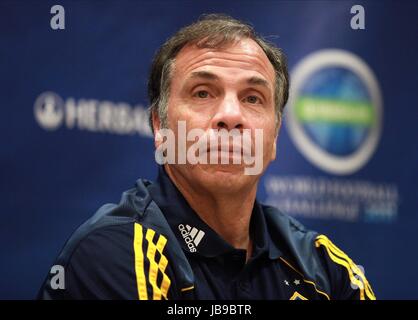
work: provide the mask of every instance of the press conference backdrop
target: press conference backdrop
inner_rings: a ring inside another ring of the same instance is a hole
[[[418,97],[418,64],[417,3],[388,1],[357,2],[345,1],[239,1],[230,2],[157,1],[0,1],[1,178],[0,273],[0,299],[33,299],[57,254],[70,234],[100,206],[108,202],[118,202],[121,192],[133,186],[137,178],[155,179],[156,173],[153,142],[147,122],[146,83],[150,62],[156,49],[176,30],[206,13],[222,12],[251,23],[259,32],[287,52],[292,90],[279,138],[277,158],[259,184],[259,200],[275,205],[310,228],[327,235],[363,268],[379,299],[418,299]],[[53,17],[60,12],[50,8],[58,4],[65,10],[65,21]],[[353,5],[361,5],[364,10],[364,22],[358,15],[362,10]],[[58,29],[63,21],[66,29]]]

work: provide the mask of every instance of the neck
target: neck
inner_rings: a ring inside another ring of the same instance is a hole
[[[230,193],[226,194],[223,192],[214,192],[211,190],[203,190],[189,185],[183,176],[171,170],[169,166],[166,166],[166,171],[173,182],[185,198],[188,203],[204,222],[210,226],[213,230],[234,248],[247,250],[247,260],[251,256],[252,248],[252,242],[250,236],[250,220],[256,196],[257,185]]]

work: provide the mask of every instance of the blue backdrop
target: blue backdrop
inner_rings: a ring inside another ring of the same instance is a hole
[[[332,1],[237,1],[231,2],[155,1],[0,1],[0,95],[1,101],[0,196],[2,206],[0,232],[0,299],[33,298],[56,255],[73,230],[106,202],[118,202],[121,192],[131,187],[138,177],[154,179],[156,174],[153,142],[146,124],[146,86],[148,69],[154,52],[174,31],[196,19],[202,13],[223,12],[252,23],[259,32],[284,49],[287,55],[294,87],[278,142],[278,156],[259,185],[259,199],[276,205],[308,226],[326,234],[363,268],[378,298],[418,298],[418,170],[418,79],[417,4],[412,2],[374,1],[370,2]],[[65,10],[65,30],[51,29],[51,7],[59,3]],[[352,29],[350,8],[360,3],[365,11],[365,29]],[[361,160],[352,159],[358,150]]]

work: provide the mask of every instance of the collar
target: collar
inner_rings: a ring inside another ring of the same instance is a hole
[[[168,176],[163,166],[159,165],[158,180],[147,187],[152,198],[163,213],[176,236],[184,251],[191,254],[197,254],[206,257],[213,257],[236,251],[245,251],[236,249],[229,244],[218,235],[210,226],[206,224],[190,206],[186,200]],[[254,205],[250,223],[250,231],[253,242],[253,251],[252,258],[258,257],[267,254],[272,259],[277,259],[280,255],[280,251],[274,243],[269,235],[262,207],[256,199]]]

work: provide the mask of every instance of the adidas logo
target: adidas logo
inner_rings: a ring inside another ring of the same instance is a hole
[[[188,247],[191,253],[192,252],[197,252],[196,248],[199,244],[205,234],[205,232],[194,227],[192,227],[188,225],[185,226],[181,223],[178,227],[179,230]]]

